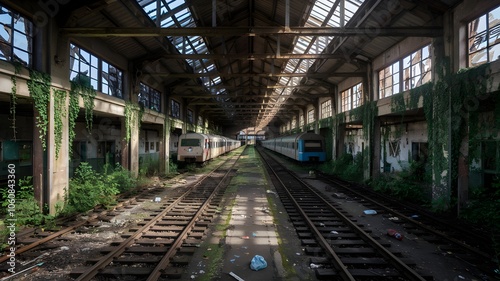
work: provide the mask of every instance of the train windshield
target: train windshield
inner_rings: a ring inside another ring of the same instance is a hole
[[[307,152],[320,152],[323,150],[322,147],[322,142],[319,140],[310,140],[304,142],[304,151]]]
[[[181,146],[200,146],[200,140],[198,139],[182,139],[181,142]]]

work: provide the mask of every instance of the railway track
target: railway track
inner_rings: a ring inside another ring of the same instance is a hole
[[[414,270],[414,265],[410,259],[406,258],[400,253],[390,250],[390,244],[382,242],[380,238],[371,234],[369,229],[362,225],[356,223],[356,220],[343,213],[343,211],[327,200],[316,191],[277,162],[264,151],[259,150],[267,165],[271,179],[286,209],[307,254],[311,256],[310,261],[316,268],[316,274],[319,279],[338,280],[430,280],[434,278]]]
[[[124,197],[118,198],[118,202],[110,208],[105,209],[99,206],[87,214],[88,219],[82,220],[78,220],[78,215],[63,218],[56,220],[55,224],[52,228],[42,229],[38,227],[36,228],[26,228],[16,234],[16,244],[17,250],[15,251],[16,257],[22,257],[22,254],[32,251],[40,251],[44,249],[40,246],[46,245],[55,240],[60,238],[65,234],[75,231],[83,227],[93,226],[98,223],[99,220],[109,221],[115,214],[120,212],[125,209],[131,208],[139,203],[137,202],[149,197],[153,194],[157,194],[162,191],[162,188],[156,188],[144,189],[134,196],[126,198]],[[8,260],[10,258],[6,255],[0,256],[0,264]]]
[[[482,271],[475,274],[481,276],[492,275],[493,271],[498,265],[494,263],[492,242],[485,232],[473,229],[466,225],[460,225],[457,220],[439,218],[435,214],[425,211],[421,207],[408,203],[404,203],[366,188],[355,185],[321,173],[317,173],[317,179],[327,184],[331,192],[343,194],[349,198],[355,198],[366,206],[379,212],[388,214],[389,217],[393,218],[393,222],[404,228],[408,232],[413,234],[431,243],[438,245],[439,249],[444,252],[451,253],[457,258],[470,264]]]
[[[162,207],[134,227],[129,229],[129,233],[123,234],[122,241],[113,242],[110,246],[101,249],[102,256],[87,261],[90,266],[73,269],[70,275],[77,280],[91,280],[99,276],[110,279],[155,280],[179,278],[183,275],[183,268],[189,261],[191,255],[195,252],[215,214],[222,199],[222,196],[232,174],[232,168],[240,155],[234,155],[183,193],[178,196],[170,198]]]

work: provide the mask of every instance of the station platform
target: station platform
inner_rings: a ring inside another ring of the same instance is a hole
[[[228,281],[233,280],[257,281],[268,280],[314,280],[314,271],[307,267],[307,259],[302,253],[302,248],[293,228],[268,176],[254,146],[247,146],[237,163],[235,175],[232,179],[226,192],[226,200],[219,221],[215,223],[219,226],[226,225],[225,230],[219,229],[210,234],[202,247],[201,253],[205,253],[204,257],[195,258],[193,264],[189,270],[191,280],[208,280],[201,276],[218,267],[219,275],[214,280]],[[257,255],[263,257],[267,264],[265,268],[257,271],[250,269],[251,259]],[[218,247],[223,248],[223,257],[218,266],[213,264],[206,258]]]

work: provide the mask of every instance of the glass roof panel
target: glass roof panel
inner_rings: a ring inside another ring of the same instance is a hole
[[[137,0],[138,4],[142,7],[145,13],[156,23],[156,19],[160,19],[160,26],[163,28],[188,27],[196,27],[194,20],[184,0]],[[208,49],[202,37],[198,36],[188,36],[184,37],[180,36],[171,36],[167,37],[181,54],[199,54],[208,53]],[[186,59],[186,61],[193,69],[195,73],[205,73],[217,70],[212,60],[198,60]],[[220,84],[222,81],[219,76],[201,79],[205,82],[203,84],[208,87],[214,85]],[[222,88],[218,93],[225,92]],[[159,12],[157,9],[159,4]]]

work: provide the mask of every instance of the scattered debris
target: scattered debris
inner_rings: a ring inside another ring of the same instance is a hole
[[[231,272],[228,274],[237,280],[240,281],[244,281],[244,279],[243,279],[234,273],[232,272]]]
[[[267,267],[267,263],[263,257],[259,255],[255,255],[252,259],[250,264],[250,268],[253,270],[258,271],[266,268]]]
[[[323,267],[321,266],[323,265],[318,265],[318,264],[311,263],[310,266],[311,269],[315,269]]]
[[[364,212],[363,210],[364,214],[369,215],[375,215],[378,213],[374,210],[364,210]]]
[[[388,229],[387,231],[387,235],[393,237],[398,240],[403,240],[403,235],[396,231],[397,230],[392,229]]]

